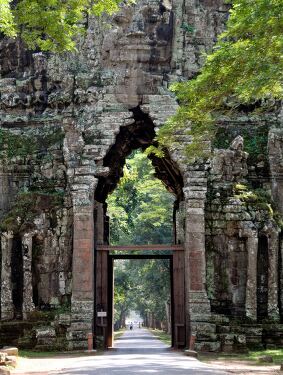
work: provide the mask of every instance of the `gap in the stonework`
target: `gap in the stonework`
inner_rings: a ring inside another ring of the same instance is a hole
[[[14,309],[14,318],[21,320],[22,318],[23,296],[23,260],[22,243],[21,238],[18,234],[18,236],[14,236],[12,244],[12,250],[11,263],[12,275],[11,279],[12,285],[12,298]]]
[[[170,244],[174,243],[173,217],[173,209],[175,198],[172,194],[167,191],[163,183],[155,177],[155,171],[150,161],[142,151],[136,150],[127,158],[123,170],[123,176],[113,193],[108,196],[107,203],[107,211],[110,221],[109,241],[110,245],[139,245],[162,244]]]
[[[145,331],[146,328],[155,335],[161,337],[164,344],[168,347],[172,346],[172,296],[171,292],[172,278],[172,264],[169,257],[157,258],[146,259],[146,256],[140,256],[139,258],[131,257],[124,255],[123,259],[115,258],[113,267],[114,275],[114,305],[113,303],[114,346],[125,349],[138,347],[141,345],[154,348],[156,344],[154,341],[154,336],[148,336]]]
[[[175,243],[173,217],[174,203],[176,198],[173,194],[168,192],[162,181],[156,178],[155,171],[150,160],[141,150],[135,150],[127,157],[123,170],[123,175],[113,193],[107,197],[107,210],[110,220],[109,241],[110,245],[146,245],[169,244]],[[114,285],[113,324],[114,337],[120,336],[123,331],[132,329],[132,338],[139,336],[138,332],[143,329],[143,326],[154,330],[167,338],[167,343],[170,347],[172,343],[171,334],[171,273],[171,264],[168,257],[173,253],[169,250],[158,251],[148,250],[137,250],[133,248],[129,252],[121,251],[110,252],[112,256],[122,255],[125,259],[115,259],[114,266]],[[134,341],[126,335],[121,345],[134,345]],[[162,257],[163,254],[164,259],[153,259],[153,257]]]

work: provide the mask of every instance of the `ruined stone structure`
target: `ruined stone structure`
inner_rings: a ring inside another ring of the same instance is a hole
[[[1,308],[0,345],[9,340],[23,346],[85,348],[87,344],[87,333],[92,330],[95,301],[94,293],[96,246],[108,242],[106,199],[120,179],[125,158],[136,148],[144,149],[153,144],[158,129],[176,111],[178,104],[168,89],[169,83],[192,77],[201,68],[203,52],[211,49],[227,17],[227,7],[222,0],[199,0],[175,1],[139,0],[136,5],[125,6],[111,19],[87,20],[85,37],[80,41],[77,54],[56,55],[27,51],[20,41],[0,39],[0,107],[1,179],[0,190],[1,246]],[[253,344],[274,345],[282,342],[283,327],[279,324],[282,318],[283,288],[280,217],[283,212],[282,177],[283,169],[283,137],[279,111],[258,115],[250,114],[249,108],[245,108],[236,116],[219,118],[219,129],[211,161],[187,163],[182,149],[192,140],[185,134],[179,134],[180,148],[168,150],[164,158],[151,157],[157,176],[176,197],[175,211],[176,243],[183,244],[185,253],[185,290],[186,344],[193,333],[197,335],[196,348],[200,350],[231,350]]]

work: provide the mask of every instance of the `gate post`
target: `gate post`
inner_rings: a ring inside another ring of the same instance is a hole
[[[88,204],[80,205],[73,205],[73,211],[74,218],[73,227],[73,254],[72,275],[73,279],[72,286],[71,317],[71,325],[68,332],[69,349],[88,349],[88,333],[93,331],[93,317],[94,295],[94,232],[93,205],[89,199]]]
[[[206,269],[205,246],[205,204],[207,188],[206,170],[195,170],[191,169],[186,174],[186,178],[187,184],[184,190],[186,205],[186,220],[185,243],[185,270],[186,303],[187,333],[187,345],[189,344],[191,335],[196,334],[201,331],[201,322],[209,322],[211,315],[211,310],[206,288]]]
[[[185,346],[186,342],[185,305],[185,297],[184,262],[184,251],[173,251],[173,307],[174,311],[173,318],[174,316],[173,322],[174,326],[172,327],[173,343],[174,348],[178,349]]]

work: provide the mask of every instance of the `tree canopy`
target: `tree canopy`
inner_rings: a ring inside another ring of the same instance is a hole
[[[172,234],[173,208],[174,196],[168,192],[162,182],[154,176],[155,171],[146,155],[142,152],[136,151],[127,160],[123,171],[124,175],[121,179],[118,186],[108,199],[108,211],[110,218],[110,241],[112,245],[141,244],[159,244],[172,242]]]
[[[25,42],[30,49],[34,49],[39,48],[40,50],[58,52],[75,50],[76,44],[76,39],[80,33],[84,31],[86,18],[91,15],[98,16],[104,13],[112,13],[118,9],[119,0],[63,0],[20,0],[16,1],[8,0],[0,0],[0,31],[5,35],[11,37],[20,36]]]
[[[170,265],[167,259],[158,260],[152,259],[133,259],[129,260],[122,260],[115,261],[114,302],[114,322],[117,329],[125,324],[125,320],[131,311],[137,311],[143,319],[146,325],[156,328],[161,328],[161,323],[169,332],[170,328],[170,308],[167,307],[170,305]]]
[[[134,151],[126,161],[122,177],[116,189],[108,198],[108,213],[110,217],[110,244],[115,245],[146,244],[172,243],[173,217],[173,206],[174,198],[172,194],[168,192],[162,182],[155,177],[155,171],[146,155],[140,151]],[[150,326],[162,323],[170,330],[168,304],[170,300],[170,276],[168,260],[152,260],[130,259],[132,260],[115,261],[114,318],[116,327],[123,325],[126,317],[130,311],[137,311]]]
[[[220,35],[212,53],[206,56],[205,64],[196,77],[186,82],[172,84],[171,89],[176,95],[180,103],[180,107],[177,113],[160,131],[158,135],[158,141],[163,146],[171,146],[177,143],[176,130],[191,128],[189,132],[193,137],[193,142],[187,149],[189,157],[203,155],[205,141],[213,137],[215,120],[220,113],[236,110],[241,106],[257,102],[262,108],[273,100],[282,99],[283,93],[282,81],[283,61],[283,0],[233,0],[229,18],[227,24],[226,31]]]

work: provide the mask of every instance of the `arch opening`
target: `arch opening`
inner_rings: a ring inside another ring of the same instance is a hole
[[[12,275],[11,273],[12,293],[12,299],[14,307],[14,318],[22,320],[23,315],[23,310],[22,312],[23,304],[23,281],[24,277],[23,272],[23,261],[22,242],[21,237],[18,235],[13,237],[12,246],[11,263]]]
[[[154,123],[148,114],[144,113],[139,106],[131,109],[133,121],[133,124],[121,128],[116,138],[116,142],[111,147],[103,160],[103,166],[109,168],[109,175],[100,177],[95,192],[94,200],[103,203],[106,201],[108,194],[114,190],[123,174],[123,168],[126,158],[130,155],[132,151],[139,149],[143,151],[151,145],[157,145],[155,138],[156,135]],[[149,157],[155,170],[156,175],[164,184],[169,192],[173,193],[178,201],[183,200],[183,179],[178,167],[165,149],[164,157],[160,158],[152,154]]]
[[[131,109],[133,123],[120,129],[115,142],[109,149],[105,157],[98,165],[108,168],[108,173],[98,177],[98,182],[94,197],[94,206],[95,246],[98,250],[95,253],[95,268],[96,272],[95,283],[95,289],[96,293],[94,310],[96,326],[95,332],[98,342],[106,347],[111,347],[113,342],[113,302],[114,298],[113,279],[113,258],[117,253],[103,251],[103,245],[113,244],[109,235],[109,218],[107,212],[107,199],[116,188],[124,173],[123,169],[127,158],[132,154],[137,155],[141,151],[140,156],[146,148],[152,145],[156,146],[155,135],[155,126],[150,116],[142,111],[140,107]],[[171,218],[171,236],[164,241],[171,244],[183,243],[182,236],[177,236],[177,222],[180,217],[178,211],[182,208],[183,194],[183,179],[179,168],[170,156],[169,152],[165,151],[162,159],[154,155],[149,156],[154,172],[154,178],[161,180],[166,189],[163,189],[175,197],[171,200]],[[185,330],[184,309],[184,270],[183,251],[174,252],[169,245],[170,251],[162,252],[172,258],[171,272],[172,280],[171,286],[172,304],[170,302],[170,321],[172,325],[172,342],[178,347],[184,345]],[[163,243],[161,237],[156,239],[153,235],[150,241],[140,240],[136,242],[142,246],[149,246],[146,253],[142,252],[137,253],[132,251],[138,249],[132,246],[134,241],[127,240],[124,244],[129,246],[127,251],[123,253],[126,260],[132,257],[143,256],[148,258],[162,254],[158,250],[158,244]],[[184,223],[179,224],[178,231]],[[171,301],[170,292],[167,299]],[[149,248],[152,244],[156,248]]]

